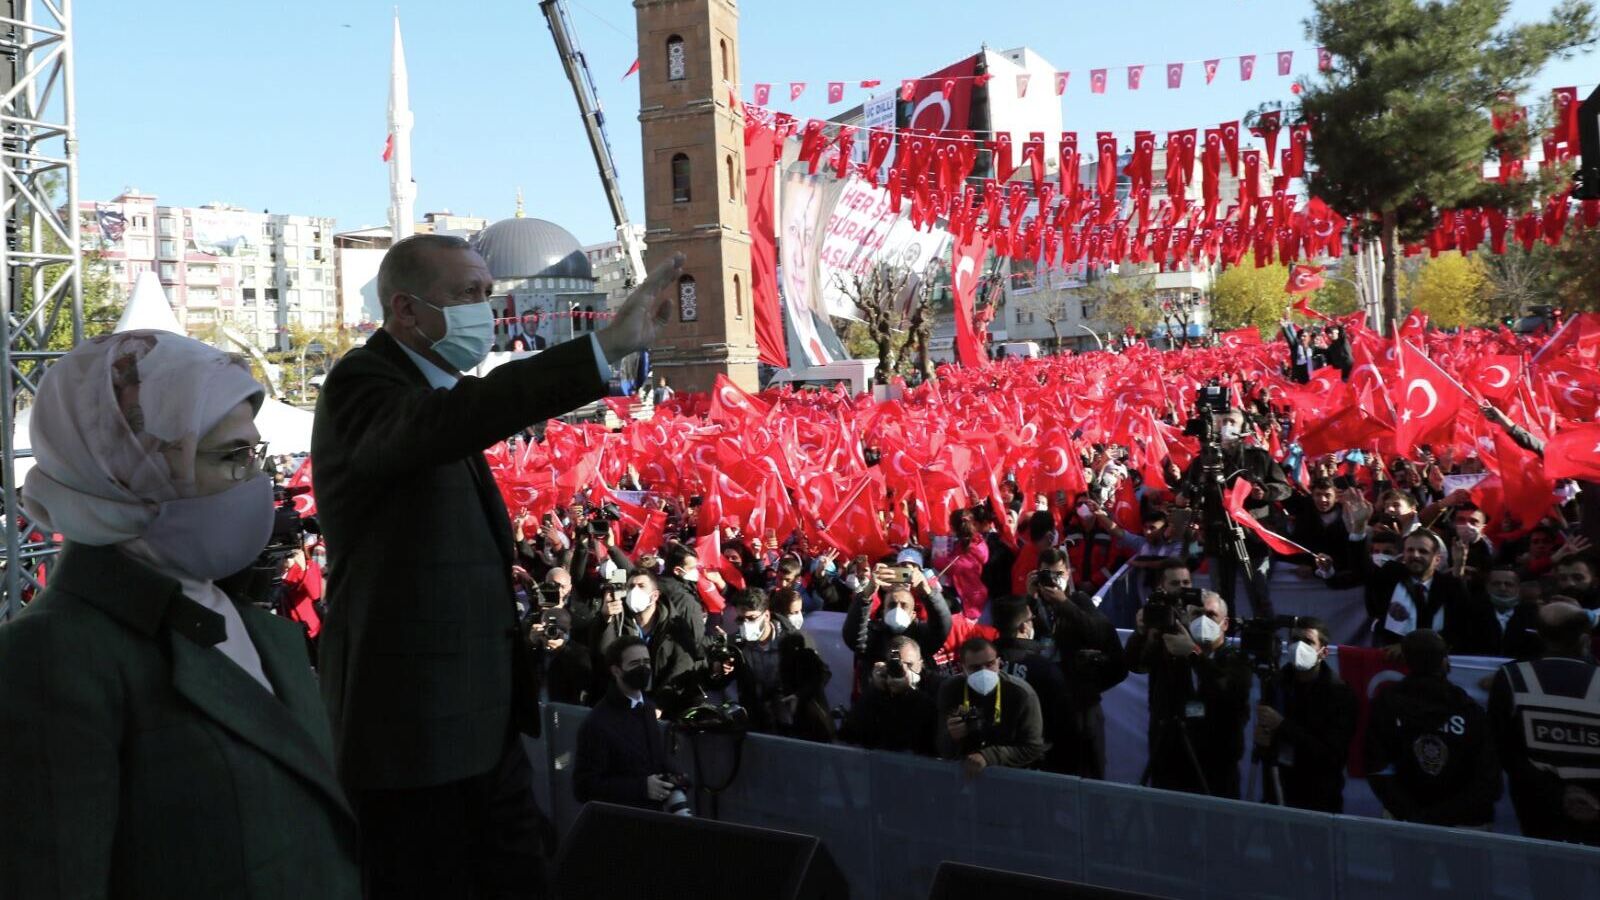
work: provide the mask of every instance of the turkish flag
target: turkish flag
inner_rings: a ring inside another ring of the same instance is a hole
[[[1325,282],[1322,274],[1324,266],[1295,265],[1292,269],[1285,291],[1289,294],[1303,294],[1323,288]],[[1314,314],[1308,311],[1307,314]]]
[[[968,367],[982,367],[987,361],[983,348],[983,337],[977,334],[972,320],[975,295],[979,277],[988,248],[986,236],[975,228],[971,235],[957,241],[952,256],[952,293],[955,309],[956,343],[957,356],[962,365]]]
[[[1277,53],[1277,59],[1278,75],[1282,76],[1286,76],[1290,74],[1292,67],[1293,51],[1281,51]]]
[[[1399,329],[1399,337],[1404,340],[1411,340],[1419,338],[1425,333],[1428,320],[1427,313],[1413,309],[1402,322]]]
[[[621,80],[625,80],[639,71],[640,67],[640,61],[637,57],[625,73]]]
[[[387,135],[385,144],[381,156],[381,160],[385,162],[390,161],[393,155],[393,151],[394,135],[391,133]]]
[[[1544,455],[1544,474],[1550,479],[1575,478],[1592,481],[1600,481],[1600,423],[1589,423],[1574,425],[1560,431],[1547,442]]]
[[[713,387],[709,416],[713,421],[734,422],[742,422],[751,418],[765,418],[770,410],[767,404],[735,385],[722,374],[718,374]]]
[[[1018,98],[1026,97],[1028,87],[1031,76],[1027,73],[1021,73],[1016,76],[1016,94]]]
[[[835,104],[842,101],[844,96],[844,82],[829,82],[827,86],[827,99],[830,104]]]
[[[1339,676],[1352,689],[1356,699],[1356,725],[1348,758],[1348,770],[1351,777],[1365,778],[1365,735],[1368,725],[1371,703],[1381,690],[1403,678],[1408,671],[1403,661],[1392,659],[1384,649],[1340,645],[1336,648]]]
[[[1311,551],[1266,528],[1244,507],[1254,487],[1250,481],[1240,478],[1226,493],[1223,498],[1224,509],[1239,525],[1255,534],[1275,552],[1289,556],[1304,554],[1311,555]]]
[[[1251,128],[1251,133],[1264,139],[1267,159],[1269,164],[1277,158],[1276,147],[1281,126],[1281,112],[1277,111],[1262,112],[1257,119],[1257,124]]]
[[[882,490],[877,480],[869,475],[864,475],[854,484],[846,488],[832,517],[823,528],[824,535],[833,544],[851,555],[865,555],[873,561],[893,552],[883,533],[881,521],[874,501]]]
[[[902,101],[907,102],[911,102],[914,97],[916,89],[916,80],[907,79],[901,81],[901,90],[900,92]]]
[[[1206,84],[1212,83],[1218,71],[1220,63],[1220,59],[1210,59],[1203,62]]]
[[[1516,394],[1521,380],[1522,364],[1520,357],[1504,355],[1489,355],[1480,358],[1475,362],[1467,376],[1471,386],[1486,398],[1496,401],[1503,401]]]
[[[1118,153],[1116,138],[1112,132],[1097,132],[1097,188],[1102,198],[1113,196],[1115,188]]]
[[[1240,77],[1243,82],[1252,79],[1256,56],[1252,54],[1239,57],[1240,71]]]
[[[1263,345],[1258,329],[1252,326],[1236,329],[1220,333],[1219,340],[1222,347],[1229,348],[1237,348]]]
[[[1066,89],[1069,80],[1070,72],[1055,72],[1055,92],[1057,96],[1063,95]]]
[[[1407,453],[1415,444],[1427,442],[1432,435],[1441,434],[1447,438],[1452,435],[1456,418],[1466,397],[1462,388],[1410,342],[1402,340],[1400,344],[1400,363],[1401,379],[1393,399],[1399,418],[1396,428],[1396,442],[1399,453]]]
[[[1176,89],[1181,88],[1184,66],[1185,65],[1181,62],[1167,64],[1167,84],[1169,89]]]
[[[1239,121],[1234,121],[1220,123],[1219,127],[1222,139],[1222,146],[1226,153],[1231,173],[1237,178],[1239,171]]]
[[[1571,149],[1578,145],[1580,132],[1578,114],[1580,105],[1576,87],[1561,87],[1553,90],[1552,104],[1555,120],[1550,133],[1554,143],[1566,143]]]
[[[1107,69],[1090,69],[1091,88],[1091,92],[1095,94],[1104,94],[1107,86]]]
[[[1523,523],[1537,522],[1547,513],[1554,502],[1552,478],[1542,466],[1538,455],[1519,446],[1503,429],[1494,428],[1495,455],[1505,506]]]
[[[799,99],[806,87],[806,82],[789,82],[791,102]]]
[[[1142,79],[1143,65],[1128,66],[1127,74],[1128,90],[1139,90]]]
[[[1329,71],[1332,67],[1332,53],[1325,48],[1318,47],[1317,50],[1319,71]]]

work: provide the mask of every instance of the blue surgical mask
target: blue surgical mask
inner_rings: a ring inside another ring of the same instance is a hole
[[[481,364],[492,347],[494,336],[494,320],[492,311],[487,301],[441,307],[414,295],[415,299],[438,310],[444,317],[446,325],[445,335],[431,342],[431,348],[458,371],[468,371]],[[418,333],[427,338],[419,329]]]

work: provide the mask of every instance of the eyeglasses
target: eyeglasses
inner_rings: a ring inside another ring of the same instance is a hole
[[[263,441],[250,445],[224,450],[200,451],[196,452],[196,457],[210,457],[230,466],[229,479],[235,481],[243,481],[252,475],[263,470],[267,456],[268,442]]]

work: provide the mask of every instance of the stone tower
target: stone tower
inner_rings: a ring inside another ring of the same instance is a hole
[[[750,245],[745,187],[743,119],[729,103],[739,88],[738,9],[735,0],[635,0],[640,64],[640,115],[645,194],[647,269],[681,250],[687,259],[669,322],[652,355],[652,365],[678,391],[708,391],[719,372],[749,391],[757,386],[757,351],[750,294]]]

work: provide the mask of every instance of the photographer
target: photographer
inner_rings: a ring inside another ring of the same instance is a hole
[[[713,685],[723,679],[729,679],[737,694],[737,702],[748,711],[752,730],[773,732],[776,719],[774,707],[780,692],[780,639],[793,633],[787,621],[774,617],[770,611],[768,594],[763,590],[751,588],[737,594],[733,602],[738,628],[732,646],[738,651],[716,661],[710,672]]]
[[[1296,808],[1336,813],[1343,812],[1344,771],[1356,721],[1356,699],[1353,692],[1326,663],[1330,639],[1326,625],[1313,618],[1300,618],[1291,632],[1290,662],[1279,670],[1276,687],[1282,706],[1257,705],[1254,743],[1277,774],[1265,780],[1264,797],[1268,801]]]
[[[964,774],[973,778],[989,765],[1027,769],[1042,759],[1047,749],[1043,738],[1043,720],[1038,698],[1026,683],[1000,671],[1000,658],[993,644],[986,639],[973,637],[962,643],[959,655],[966,678],[947,680],[940,688],[939,703],[940,722],[934,730],[940,758],[963,760]]]
[[[1190,465],[1184,477],[1184,491],[1200,499],[1205,551],[1211,562],[1214,586],[1229,606],[1233,606],[1237,578],[1243,576],[1252,616],[1271,617],[1272,609],[1268,586],[1269,549],[1253,532],[1244,535],[1244,547],[1248,558],[1241,563],[1237,556],[1234,528],[1221,507],[1219,490],[1227,490],[1239,477],[1251,482],[1253,489],[1245,504],[1248,511],[1265,524],[1275,516],[1274,505],[1290,498],[1292,489],[1283,470],[1265,449],[1244,443],[1245,416],[1239,408],[1230,408],[1212,415],[1209,423],[1201,419],[1191,422],[1188,432],[1201,432],[1203,450]],[[1207,416],[1205,404],[1197,401],[1201,408],[1200,416]],[[1215,446],[1209,446],[1206,439],[1214,436]]]
[[[603,684],[597,686],[594,655],[590,647],[576,638],[573,632],[573,616],[569,610],[561,607],[546,607],[540,611],[529,627],[529,634],[539,667],[542,671],[548,699],[552,702],[591,706],[604,689]]]
[[[925,663],[921,650],[916,641],[903,634],[888,639],[886,659],[874,662],[868,683],[848,712],[840,738],[864,748],[910,753],[932,757],[937,755],[935,731],[939,723],[938,691],[940,680]]]
[[[603,609],[605,620],[599,631],[595,650],[604,655],[612,643],[628,635],[641,638],[649,649],[653,675],[651,697],[667,717],[675,717],[702,695],[702,683],[705,673],[703,638],[706,630],[704,612],[697,602],[685,603],[668,597],[658,588],[656,576],[648,572],[636,571],[629,575],[623,591],[609,586]]]
[[[1042,635],[1050,636],[1052,654],[1065,680],[1066,704],[1051,736],[1051,749],[1045,765],[1046,769],[1093,778],[1104,778],[1105,759],[1105,722],[1100,700],[1104,692],[1121,683],[1128,675],[1122,643],[1114,626],[1085,593],[1072,590],[1071,575],[1064,552],[1049,549],[1040,555],[1040,569],[1029,578],[1029,595],[1035,641]]]
[[[931,581],[915,566],[895,567],[879,565],[868,580],[867,589],[856,594],[846,615],[842,630],[843,642],[855,652],[863,688],[870,674],[869,662],[886,659],[887,642],[896,635],[904,635],[917,642],[924,659],[931,659],[945,643],[952,626],[952,616],[936,581]]]
[[[672,773],[663,732],[658,720],[661,714],[646,693],[652,681],[651,650],[641,638],[626,634],[610,644],[605,655],[611,678],[611,688],[580,725],[574,751],[573,788],[575,798],[581,803],[597,800],[648,809],[659,809],[684,779]]]
[[[1216,592],[1188,589],[1176,595],[1155,594],[1136,616],[1136,628],[1125,649],[1130,670],[1149,674],[1149,761],[1143,782],[1155,787],[1237,799],[1240,792],[1239,769],[1249,708],[1251,672],[1247,659],[1237,651],[1223,649],[1229,622],[1227,603]]]

